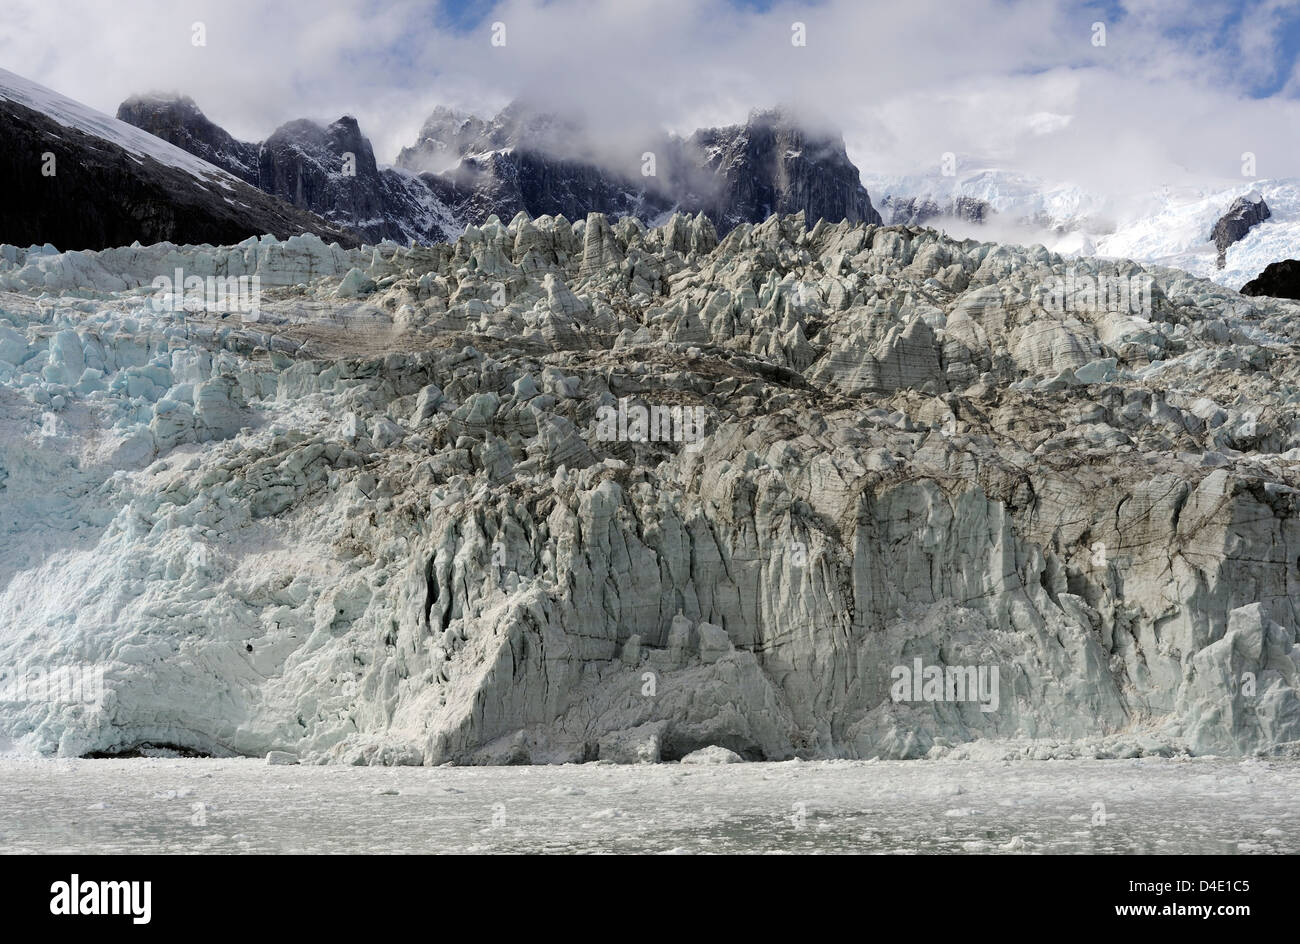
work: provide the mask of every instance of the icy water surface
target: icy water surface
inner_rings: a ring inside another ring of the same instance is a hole
[[[474,768],[271,767],[260,761],[195,759],[38,760],[0,758],[0,851],[11,853],[289,853],[590,852],[1241,853],[1300,852],[1300,764],[1291,762],[1153,759],[1104,761],[986,762],[961,761],[764,763],[701,767],[677,765]]]

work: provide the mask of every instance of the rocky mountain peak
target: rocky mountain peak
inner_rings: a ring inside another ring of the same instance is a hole
[[[704,198],[705,208],[724,231],[741,222],[765,219],[767,215],[803,212],[810,222],[817,220],[881,223],[880,214],[875,210],[839,135],[807,130],[787,106],[752,112],[745,124],[706,129],[694,133],[688,143],[703,167],[713,173],[712,193]]]
[[[1218,267],[1223,268],[1226,261],[1226,251],[1229,246],[1241,240],[1253,226],[1270,218],[1271,212],[1261,195],[1255,191],[1235,199],[1228,210],[1216,223],[1209,236],[1209,241],[1214,243],[1218,251]]]
[[[614,142],[579,116],[552,111],[525,97],[514,100],[489,120],[447,107],[435,107],[423,124],[415,143],[398,154],[397,169],[381,170],[355,116],[345,116],[327,126],[306,119],[285,123],[260,145],[239,143],[207,120],[192,102],[186,107],[175,101],[151,105],[145,96],[122,104],[123,118],[247,179],[268,192],[352,228],[369,240],[439,241],[490,218],[509,219],[520,213],[582,219],[592,212],[653,222],[672,210],[707,214],[722,235],[742,222],[758,222],[773,214],[803,213],[809,221],[881,222],[838,133],[812,129],[797,109],[784,105],[753,110],[742,124],[700,130],[687,138],[650,133],[642,143]],[[653,174],[643,174],[642,155],[648,151],[657,157]],[[355,157],[354,165],[344,164],[347,153]]]
[[[116,118],[140,128],[217,166],[249,183],[257,185],[257,145],[236,140],[233,136],[207,118],[192,98],[175,94],[152,93],[130,97],[118,107]]]
[[[346,115],[326,126],[301,118],[282,125],[261,146],[264,164],[266,151],[283,148],[295,149],[319,163],[329,173],[345,173],[345,157],[352,155],[354,175],[359,178],[373,178],[378,176],[379,170],[370,141],[363,135],[355,117]]]
[[[428,184],[404,171],[379,168],[372,146],[355,117],[346,114],[327,126],[301,119],[284,124],[261,145],[258,155],[259,186],[299,206],[308,206],[329,220],[346,221],[372,243],[387,239],[402,242],[438,242],[453,236],[460,228]]]
[[[486,131],[489,123],[480,117],[445,106],[436,106],[422,125],[415,144],[401,149],[396,160],[396,165],[416,173],[442,173],[454,166],[469,149],[470,143],[480,138]]]

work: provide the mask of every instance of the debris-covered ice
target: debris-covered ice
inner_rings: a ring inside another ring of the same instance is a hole
[[[1296,304],[1243,296],[1180,272],[947,238],[930,230],[777,218],[739,226],[719,242],[706,218],[675,216],[662,225],[522,216],[469,229],[453,246],[336,248],[309,236],[220,247],[131,247],[95,253],[0,247],[0,689],[0,734],[18,749],[65,756],[160,751],[394,766],[604,761],[655,764],[716,747],[749,761],[830,758],[1085,758],[1290,753],[1300,737],[1297,637],[1300,321]],[[238,278],[259,281],[220,305]],[[191,276],[203,304],[186,311]]]

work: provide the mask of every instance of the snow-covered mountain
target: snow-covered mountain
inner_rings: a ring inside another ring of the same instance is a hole
[[[1285,178],[1259,181],[1251,180],[1234,185],[1172,192],[1155,211],[1127,222],[1097,242],[1097,253],[1112,257],[1130,257],[1184,269],[1193,274],[1238,289],[1261,273],[1270,264],[1300,255],[1300,179]],[[1251,228],[1242,239],[1226,248],[1224,269],[1217,268],[1217,249],[1209,237],[1217,221],[1238,198],[1257,191],[1269,208],[1271,216]]]
[[[458,235],[464,227],[424,180],[396,168],[379,167],[369,140],[362,134],[356,118],[346,115],[325,127],[302,119],[283,125],[260,145],[258,160],[259,187],[352,228],[373,243],[385,238],[404,243],[442,242]]]
[[[863,182],[881,206],[909,210],[908,200],[920,204],[928,202],[945,212],[930,215],[937,221],[925,223],[945,231],[958,230],[963,235],[980,221],[952,213],[949,208],[964,201],[975,201],[987,208],[982,222],[994,228],[1014,228],[1027,236],[1039,235],[1050,250],[1056,248],[1047,241],[1055,237],[1059,239],[1076,232],[1093,233],[1105,232],[1113,223],[1114,208],[1108,199],[1068,183],[1054,182],[984,161],[962,160],[954,174],[946,175],[937,167],[921,173],[901,175],[884,175],[863,171]],[[887,214],[885,223],[911,222],[907,220],[896,220]]]
[[[760,222],[772,213],[804,213],[808,220],[876,222],[880,219],[839,136],[805,130],[794,115],[782,110],[755,111],[744,124],[699,130],[688,138],[662,134],[636,147],[612,145],[597,130],[519,100],[489,120],[439,107],[426,120],[414,145],[399,152],[396,167],[380,167],[356,120],[348,115],[327,126],[304,120],[286,123],[261,144],[239,142],[210,121],[190,99],[152,95],[128,99],[118,110],[119,117],[221,166],[273,195],[354,230],[368,240],[428,243],[455,239],[467,225],[480,225],[493,216],[508,221],[520,212],[580,219],[593,212],[657,223],[678,211],[709,216],[723,235],[741,222]],[[653,153],[655,166],[646,174],[645,153]],[[353,174],[344,171],[347,154],[353,155]]]
[[[893,176],[864,173],[863,181],[885,211],[886,222],[921,222],[955,236],[990,238],[1027,245],[1039,243],[1061,254],[1123,258],[1171,266],[1236,289],[1257,276],[1268,264],[1300,255],[1300,182],[1292,178],[1213,183],[1195,187],[1171,187],[1139,194],[1099,194],[1067,182],[1057,182],[982,162],[962,162],[957,173],[947,177],[936,168],[926,173]],[[1240,240],[1226,247],[1224,267],[1217,266],[1218,249],[1211,236],[1216,224],[1238,199],[1256,193],[1267,203],[1271,216],[1251,227]],[[980,222],[944,210],[962,200],[978,200],[990,210]],[[894,210],[910,211],[927,201],[936,209],[922,219],[895,218]]]
[[[628,149],[625,161],[611,157],[595,132],[577,123],[518,100],[489,120],[438,108],[425,122],[414,145],[399,152],[398,164],[433,185],[464,224],[480,225],[493,215],[504,221],[523,211],[533,217],[548,215],[580,220],[593,211],[614,217],[635,216],[645,221],[665,213],[674,203],[659,179],[640,174],[640,158],[645,148]],[[664,153],[657,143],[647,147]],[[604,161],[593,158],[596,153],[604,154]]]
[[[169,143],[256,186],[258,182],[258,145],[239,141],[223,129],[208,119],[191,98],[159,95],[134,96],[121,104],[117,112],[117,119]]]
[[[192,153],[8,71],[0,70],[0,137],[6,144],[0,151],[0,172],[13,186],[0,204],[0,232],[6,240],[21,245],[51,243],[63,249],[101,248],[140,242],[228,243],[267,233],[285,237],[309,231],[348,246],[357,244],[351,233],[274,199],[234,175]]]
[[[741,222],[759,223],[770,215],[803,212],[809,221],[877,222],[881,221],[839,136],[807,130],[795,114],[783,109],[756,110],[741,124],[701,129],[686,138],[660,134],[637,146],[614,147],[602,141],[598,131],[516,101],[490,121],[444,109],[435,110],[423,127],[415,145],[400,152],[397,163],[414,171],[438,171],[452,186],[453,200],[468,222],[479,223],[492,214],[506,220],[519,211],[580,218],[593,211],[613,216],[633,215],[647,223],[662,222],[674,212],[704,213],[724,235]],[[646,154],[653,155],[654,173],[645,173]]]
[[[595,130],[518,101],[490,120],[439,107],[429,116],[415,144],[400,151],[397,167],[381,166],[355,118],[347,116],[327,125],[301,120],[285,124],[262,143],[241,142],[211,122],[191,99],[155,95],[128,99],[114,119],[2,70],[0,84],[11,177],[34,180],[0,210],[6,240],[82,247],[160,240],[231,242],[256,233],[291,234],[308,231],[351,244],[350,230],[368,242],[432,243],[454,239],[467,226],[526,213],[580,219],[593,211],[658,225],[673,212],[705,213],[723,235],[740,222],[760,222],[770,214],[803,212],[807,220],[880,222],[893,223],[933,226],[952,235],[1044,246],[1062,254],[1126,258],[1176,267],[1238,289],[1270,264],[1296,256],[1300,241],[1300,180],[1233,181],[1135,194],[1102,194],[983,161],[963,159],[958,173],[860,174],[837,135],[809,132],[788,111],[757,111],[743,124],[701,130],[686,138],[664,135],[648,143],[658,165],[654,174],[643,176],[640,147],[614,158]],[[1271,212],[1225,248],[1221,268],[1212,232],[1235,201],[1255,192]],[[66,164],[92,170],[51,186],[37,174],[52,141],[77,147]],[[72,128],[79,134],[70,140],[56,128]]]
[[[704,209],[724,233],[742,222],[759,222],[773,213],[788,214],[802,212],[810,225],[818,220],[881,223],[881,216],[873,206],[858,169],[848,157],[841,137],[807,130],[791,112],[778,109],[753,112],[744,124],[697,130],[682,147],[687,164],[693,162],[708,175],[700,198]]]
[[[117,146],[139,158],[149,158],[165,165],[184,170],[193,175],[225,186],[224,176],[218,167],[180,148],[171,145],[121,120],[113,118],[14,73],[0,69],[0,99],[39,112],[66,128],[82,132]]]
[[[371,244],[388,238],[402,243],[443,241],[456,236],[464,229],[427,182],[399,169],[380,167],[355,118],[346,115],[327,126],[303,119],[286,123],[261,143],[240,142],[207,118],[191,99],[156,95],[132,97],[119,106],[117,117],[210,161],[272,195],[355,231]]]

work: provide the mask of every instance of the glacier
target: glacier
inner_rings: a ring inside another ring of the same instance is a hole
[[[61,254],[52,247],[0,248],[0,749],[77,757],[161,747],[220,756],[289,752],[306,762],[380,765],[638,763],[731,753],[745,760],[1295,754],[1299,741],[1300,430],[1296,303],[1249,297],[1177,269],[953,238],[931,229],[773,217],[718,237],[707,218],[674,215],[659,227],[592,214],[583,220],[523,215],[470,228],[451,245],[337,247],[312,236],[250,239],[235,246],[137,246]],[[918,661],[929,667],[997,667],[997,710],[973,701],[892,698],[891,670]],[[254,311],[177,311],[158,302],[153,279],[180,269],[188,276],[258,277],[262,296]],[[601,412],[625,402],[703,411],[699,439],[598,436]],[[1062,311],[1037,305],[1043,287],[1063,278],[1148,280],[1146,307],[1117,309],[1075,296]],[[31,681],[74,670],[101,680],[92,698],[64,697]]]
[[[976,200],[991,211],[981,223],[940,214],[927,223],[957,238],[976,238],[1029,245],[1039,243],[1062,255],[1125,259],[1176,268],[1238,290],[1271,263],[1296,256],[1300,249],[1300,180],[1293,178],[1243,178],[1239,181],[1205,181],[1192,185],[1182,184],[1153,191],[1099,193],[1069,181],[1056,181],[979,158],[963,158],[953,173],[946,176],[939,170],[899,175],[862,173],[863,182],[879,202],[932,200],[936,210],[945,210],[959,199]],[[1207,235],[1236,199],[1254,193],[1263,197],[1273,215],[1227,249],[1225,267],[1218,268],[1215,246]]]

